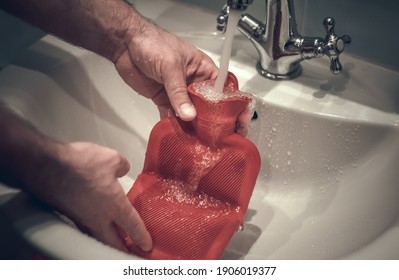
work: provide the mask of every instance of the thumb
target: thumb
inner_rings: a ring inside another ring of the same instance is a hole
[[[169,98],[171,104],[178,117],[185,121],[190,121],[196,118],[196,111],[188,95],[187,90],[186,78],[183,69],[180,67],[172,69],[168,69],[171,71],[165,71],[164,78],[163,80],[165,89]]]

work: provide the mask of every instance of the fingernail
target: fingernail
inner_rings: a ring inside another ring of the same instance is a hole
[[[185,103],[181,105],[180,104],[179,110],[180,108],[180,117],[186,119],[191,119],[195,117],[196,115],[196,111],[193,105],[189,103]]]

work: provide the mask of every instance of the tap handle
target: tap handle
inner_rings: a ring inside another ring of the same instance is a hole
[[[332,73],[337,74],[342,71],[342,66],[339,60],[339,54],[343,52],[346,44],[349,44],[351,41],[351,37],[347,35],[344,35],[340,37],[337,36],[334,29],[335,25],[335,20],[330,17],[324,19],[323,24],[327,34],[325,38],[323,46],[321,52],[326,55],[330,58],[331,64],[330,69]]]

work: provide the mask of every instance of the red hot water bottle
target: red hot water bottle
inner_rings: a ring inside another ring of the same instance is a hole
[[[143,169],[127,196],[142,218],[153,240],[153,249],[149,252],[143,252],[133,244],[127,245],[135,254],[150,259],[219,259],[232,236],[243,222],[260,168],[260,155],[255,145],[249,140],[234,132],[238,115],[243,112],[251,101],[251,98],[238,90],[238,82],[235,76],[229,72],[222,96],[215,98],[200,94],[213,87],[214,81],[208,81],[189,85],[188,89],[190,97],[197,111],[197,118],[191,122],[185,122],[173,117],[162,120],[155,125],[150,135]]]

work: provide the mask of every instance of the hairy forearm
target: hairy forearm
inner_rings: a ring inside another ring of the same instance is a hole
[[[0,106],[0,129],[1,133],[0,140],[0,180],[12,186],[20,188],[30,192],[35,191],[30,188],[41,186],[43,182],[50,181],[52,169],[57,168],[58,152],[61,144],[44,136],[28,123],[21,119],[6,108]],[[49,182],[50,184],[56,182]]]
[[[132,36],[136,36],[146,22],[133,8],[121,0],[5,0],[0,2],[0,8],[42,29],[46,32],[56,35],[73,44],[83,47],[99,54],[109,59],[114,62],[125,49]]]

